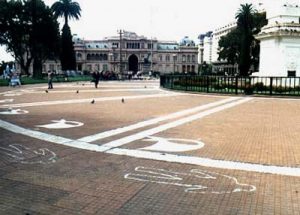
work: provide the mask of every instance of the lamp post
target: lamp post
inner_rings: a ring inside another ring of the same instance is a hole
[[[177,57],[177,54],[174,53],[173,56],[173,73],[175,73],[175,61]]]
[[[122,63],[123,65],[122,58],[122,35],[124,34],[124,30],[118,30],[118,32],[120,36],[120,40],[119,44],[120,42],[119,46],[120,58],[120,71],[119,71],[122,78],[123,80],[123,67]]]

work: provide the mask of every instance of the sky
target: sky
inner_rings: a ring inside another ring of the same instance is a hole
[[[234,20],[235,15],[241,3],[252,2],[257,2],[260,0],[186,0],[182,1],[166,0],[111,0],[107,1],[91,0],[73,0],[79,3],[82,10],[80,20],[71,20],[69,23],[72,33],[77,35],[82,38],[87,39],[102,39],[108,36],[116,36],[119,29],[127,31],[133,31],[139,35],[143,35],[149,38],[156,38],[160,40],[167,40],[178,41],[187,35],[197,43],[197,36],[202,33],[213,30],[229,23]],[[4,47],[0,47],[0,61],[5,61],[14,59],[10,55],[6,53]],[[46,5],[51,6],[56,0],[44,0]],[[63,24],[63,19],[59,19],[61,28]]]

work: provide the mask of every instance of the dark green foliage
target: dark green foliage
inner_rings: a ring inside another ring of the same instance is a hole
[[[69,26],[65,24],[62,30],[61,45],[61,52],[60,57],[62,69],[63,71],[70,70],[76,70],[76,61],[74,47],[73,45],[71,32]]]
[[[16,60],[20,65],[25,74],[29,75],[29,68],[32,62],[34,62],[34,71],[33,76],[37,77],[41,76],[43,61],[50,57],[56,56],[58,52],[59,33],[58,24],[52,14],[50,9],[40,0],[14,1],[0,0],[0,44],[5,45],[7,49],[7,51],[12,53]]]
[[[254,35],[259,33],[262,27],[267,24],[266,15],[265,13],[256,13],[253,9],[251,4],[244,4],[246,5],[241,5],[241,7],[236,15],[237,23],[237,28],[232,31],[225,36],[220,39],[219,44],[220,49],[219,54],[219,60],[223,59],[227,60],[228,63],[233,64],[237,63],[239,66],[239,76],[249,76],[254,71],[250,71],[250,66],[253,70],[257,70],[259,62],[259,52],[260,50],[259,41],[254,38]]]
[[[63,71],[70,70],[76,70],[76,61],[74,48],[72,40],[72,36],[71,31],[68,25],[68,19],[71,18],[75,18],[77,21],[81,15],[81,9],[78,3],[71,0],[58,0],[60,1],[54,3],[51,8],[56,18],[60,17],[64,17],[65,21],[65,23],[62,30],[61,49],[60,53],[60,57],[62,68]]]
[[[80,5],[76,2],[72,2],[72,0],[59,0],[59,1],[54,3],[51,8],[53,11],[56,18],[60,17],[64,17],[65,21],[65,25],[68,25],[68,19],[71,18],[75,18],[77,21],[81,15],[81,10]]]

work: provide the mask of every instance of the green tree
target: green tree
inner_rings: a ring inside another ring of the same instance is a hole
[[[253,10],[252,5],[247,4],[241,6],[236,16],[237,22],[237,28],[228,33],[226,36],[221,37],[219,44],[219,60],[226,60],[228,63],[233,64],[237,63],[239,66],[239,76],[247,76],[251,74],[250,67],[253,67],[255,71],[258,67],[259,61],[259,56],[260,46],[259,41],[254,38],[254,35],[258,34],[263,26],[267,24],[266,15],[265,13],[257,13]]]
[[[61,61],[62,70],[76,70],[76,61],[74,48],[72,38],[71,31],[68,25],[64,25],[62,30],[61,45],[62,45],[60,57]]]
[[[58,24],[51,11],[41,0],[16,1],[12,0],[11,1],[1,0],[0,3],[0,44],[5,45],[8,52],[12,53],[16,60],[20,64],[22,71],[29,76],[29,68],[33,61],[34,63],[33,77],[41,77],[42,71],[42,64],[47,58],[56,56],[58,52],[59,32]]]
[[[236,15],[237,23],[237,28],[239,29],[241,38],[240,48],[240,52],[238,61],[240,74],[242,76],[247,76],[249,75],[249,71],[251,64],[251,46],[254,39],[253,32],[252,34],[252,30],[254,27],[254,10],[252,6],[252,4],[243,4],[245,5],[241,5],[241,7],[238,11]]]
[[[57,17],[64,17],[65,23],[62,30],[61,51],[60,57],[62,68],[62,70],[76,70],[76,61],[74,48],[72,40],[72,36],[71,31],[68,25],[68,19],[71,18],[78,20],[81,15],[81,9],[78,3],[71,0],[58,0],[60,1],[54,3],[51,8],[56,18]]]

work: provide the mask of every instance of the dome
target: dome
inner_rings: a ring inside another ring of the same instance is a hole
[[[181,40],[180,41],[180,45],[183,46],[195,46],[195,45],[194,41],[188,38],[188,36],[186,36]]]

